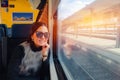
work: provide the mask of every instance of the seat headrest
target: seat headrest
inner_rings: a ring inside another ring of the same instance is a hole
[[[12,29],[12,38],[27,38],[29,34],[30,30],[32,26],[32,24],[13,24]]]

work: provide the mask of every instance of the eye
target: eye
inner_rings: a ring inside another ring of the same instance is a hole
[[[45,38],[49,38],[49,33],[47,32],[44,33]]]
[[[36,35],[39,39],[40,38],[44,35],[43,34],[42,32],[38,32],[37,30]]]

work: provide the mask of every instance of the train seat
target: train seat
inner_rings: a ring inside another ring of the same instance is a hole
[[[3,48],[4,47],[3,44],[3,39],[6,35],[6,25],[4,24],[0,24],[0,79],[3,79],[4,78],[5,70],[3,60],[4,51]]]
[[[12,52],[16,46],[20,44],[22,42],[26,40],[29,34],[30,29],[32,26],[32,24],[13,24],[12,29],[12,36],[11,37],[7,39],[7,50],[9,53],[7,55],[7,61],[9,61],[10,58],[12,54]],[[9,63],[10,62],[8,62],[8,63]]]

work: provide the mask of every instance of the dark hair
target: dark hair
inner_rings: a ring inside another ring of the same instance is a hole
[[[31,43],[32,41],[31,37],[38,28],[44,26],[48,28],[46,24],[42,22],[34,22],[32,25],[28,38],[28,40],[27,41]]]

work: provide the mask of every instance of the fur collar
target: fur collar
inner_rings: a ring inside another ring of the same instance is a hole
[[[29,75],[35,75],[41,65],[42,61],[42,57],[41,50],[35,49],[33,45],[31,50],[31,46],[30,43],[26,42],[21,43],[23,44],[19,44],[24,47],[24,51],[25,55],[22,60],[20,67],[20,74],[28,76]]]
[[[42,46],[38,47],[37,48],[33,42],[30,43],[30,47],[34,52],[39,51],[43,50],[42,49]]]

